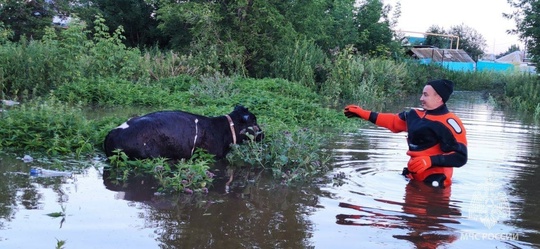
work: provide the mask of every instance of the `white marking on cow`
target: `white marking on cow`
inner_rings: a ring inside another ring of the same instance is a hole
[[[125,129],[129,128],[129,124],[128,126],[127,122],[124,122],[124,123],[117,127],[117,129]]]
[[[455,119],[451,118],[447,120],[447,122],[454,130],[457,134],[460,134],[462,132],[462,128],[461,127]]]
[[[194,142],[193,147],[191,153],[191,155],[193,155],[196,144],[197,139],[198,135],[198,119],[195,119],[195,126],[196,130],[195,131]]]

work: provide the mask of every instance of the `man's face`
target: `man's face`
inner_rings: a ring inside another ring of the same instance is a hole
[[[443,104],[442,98],[439,96],[431,85],[426,85],[423,89],[423,91],[420,99],[422,107],[427,110],[432,110],[437,108]]]

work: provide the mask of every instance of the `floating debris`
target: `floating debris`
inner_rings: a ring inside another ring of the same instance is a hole
[[[21,103],[16,101],[10,100],[2,100],[2,103],[7,106],[12,106],[20,104]]]
[[[23,162],[28,163],[33,161],[33,159],[30,155],[26,155],[22,158]]]
[[[53,170],[49,170],[41,168],[32,168],[30,171],[30,176],[41,177],[56,177],[61,176],[61,177],[65,176],[69,177],[73,175],[73,173],[71,172],[61,171]]]

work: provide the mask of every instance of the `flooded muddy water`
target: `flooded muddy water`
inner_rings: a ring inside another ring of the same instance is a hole
[[[80,163],[90,164],[84,169],[69,176],[39,177],[29,175],[30,168],[42,166],[39,160],[24,163],[21,159],[24,155],[0,155],[0,248],[55,248],[58,241],[65,241],[64,248],[340,248],[539,248],[540,241],[540,128],[513,113],[498,110],[483,100],[480,93],[457,92],[449,102],[449,108],[460,116],[468,133],[469,162],[454,172],[453,185],[443,189],[408,181],[400,174],[407,161],[405,133],[395,134],[372,125],[359,124],[357,132],[340,136],[330,146],[335,153],[333,160],[334,168],[324,179],[318,179],[312,183],[285,186],[264,175],[237,176],[230,191],[226,191],[223,179],[218,179],[208,195],[181,195],[169,196],[157,195],[144,179],[136,179],[126,187],[114,185],[103,177],[103,160],[97,157]],[[387,107],[385,111],[398,112],[407,106],[418,106],[418,97]]]

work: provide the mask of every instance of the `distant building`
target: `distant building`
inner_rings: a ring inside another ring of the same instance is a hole
[[[497,59],[493,56],[485,56],[477,62],[477,70],[480,71],[510,72],[518,71],[522,72],[531,73],[536,73],[536,65],[530,61],[526,56],[525,52],[521,51],[515,51]]]
[[[447,69],[457,71],[483,71],[506,72],[517,72],[536,73],[536,65],[527,59],[524,52],[520,51],[517,51],[496,59],[494,55],[485,55],[476,63],[463,49],[440,49],[435,47],[423,46],[413,46],[407,49],[406,54],[411,58],[419,61],[424,64],[428,64],[433,63],[438,64]]]
[[[52,22],[53,25],[59,27],[67,28],[70,21],[71,21],[71,17],[65,16],[54,16]]]
[[[441,49],[433,47],[425,46],[415,46],[407,50],[406,54],[412,58],[418,60],[424,64],[428,64],[433,63],[438,64],[450,70],[461,71],[475,71],[475,62],[464,50],[460,49]]]
[[[411,46],[420,45],[424,45],[426,38],[424,37],[418,37],[409,36],[402,38],[401,41],[402,46]]]

